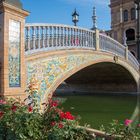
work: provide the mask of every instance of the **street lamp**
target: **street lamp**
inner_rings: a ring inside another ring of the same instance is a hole
[[[137,7],[137,57],[140,62],[140,0],[134,0],[135,3]]]
[[[79,15],[76,10],[76,8],[72,15],[72,20],[74,24],[74,26],[77,26],[77,22],[79,21]]]

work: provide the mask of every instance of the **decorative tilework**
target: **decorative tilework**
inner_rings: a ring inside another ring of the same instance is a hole
[[[9,87],[20,87],[20,22],[12,20],[9,20]]]
[[[94,61],[100,57],[101,56],[95,56],[92,54],[86,54],[81,53],[83,54],[74,54],[63,56],[54,56],[51,58],[41,58],[37,60],[34,60],[27,62],[27,71],[28,83],[32,77],[36,77],[34,78],[38,79],[40,87],[39,89],[40,89],[39,93],[40,93],[41,100],[42,102],[51,89],[53,89],[54,85],[59,79],[63,78],[63,76],[73,69],[76,68],[80,67],[80,66],[85,64],[91,61]]]

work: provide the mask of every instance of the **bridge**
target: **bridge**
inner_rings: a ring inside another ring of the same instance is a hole
[[[26,24],[25,29],[25,35],[26,39],[25,44],[25,56],[27,72],[27,76],[28,82],[33,77],[37,78],[39,83],[41,91],[40,90],[42,100],[46,99],[51,96],[55,91],[64,81],[73,83],[77,85],[82,82],[83,82],[79,88],[83,88],[83,84],[85,81],[85,87],[88,80],[94,83],[89,87],[91,91],[92,90],[99,90],[108,91],[112,90],[115,92],[119,91],[124,92],[124,91],[131,92],[137,91],[137,87],[139,79],[139,64],[135,57],[130,52],[127,47],[122,45],[108,36],[100,33],[99,30],[91,30],[73,26],[66,25],[46,24]],[[89,78],[87,81],[80,77]],[[82,71],[82,74],[77,75]],[[87,77],[83,76],[88,75]],[[110,79],[110,77],[114,79]]]
[[[23,98],[26,96],[25,91],[28,82],[33,78],[37,80],[39,88],[40,89],[39,94],[41,98],[41,102],[45,102],[49,96],[50,98],[55,91],[62,83],[66,83],[74,89],[78,89],[94,91],[107,91],[105,92],[112,91],[118,92],[122,91],[129,92],[134,92],[138,91],[139,83],[139,64],[135,57],[130,53],[127,46],[122,45],[108,36],[101,34],[99,30],[91,30],[83,28],[72,26],[67,25],[47,24],[25,24],[25,17],[29,15],[29,12],[23,10],[22,6],[20,2],[12,3],[14,1],[10,1],[0,1],[0,62],[1,66],[0,71],[0,95],[5,96],[19,96]]]

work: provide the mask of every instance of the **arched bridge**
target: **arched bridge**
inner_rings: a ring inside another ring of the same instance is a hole
[[[80,88],[84,87],[79,85],[80,82],[91,85],[89,88],[93,90],[104,90],[108,91],[113,89],[117,91],[136,91],[138,86],[139,78],[139,64],[135,57],[129,52],[128,47],[122,45],[108,36],[99,33],[99,30],[94,30],[94,31],[82,28],[71,26],[64,25],[42,24],[26,24],[25,31],[26,43],[25,50],[26,64],[28,81],[33,77],[38,78],[40,88],[41,100],[44,100],[53,93],[60,84],[65,81],[71,84],[76,83]],[[86,82],[90,81],[90,83]]]

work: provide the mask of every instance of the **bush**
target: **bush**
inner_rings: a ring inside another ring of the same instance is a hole
[[[101,126],[101,130],[105,132],[111,136],[117,137],[114,139],[117,140],[140,140],[140,125],[139,123],[136,127],[132,127],[131,124],[133,121],[128,119],[126,119],[123,125],[123,123],[120,123],[116,120],[115,119],[112,123],[111,122],[109,126],[108,124],[108,127]]]
[[[79,125],[78,121],[75,116],[74,116],[69,112],[64,112],[59,108],[59,104],[58,101],[53,100],[49,100],[48,104],[45,104],[46,108],[44,112],[45,113],[40,113],[38,108],[36,107],[36,103],[34,103],[34,107],[31,105],[29,106],[18,100],[10,99],[11,100],[5,99],[0,99],[0,140],[48,140],[88,140],[92,139],[89,135],[84,129],[76,127]]]

